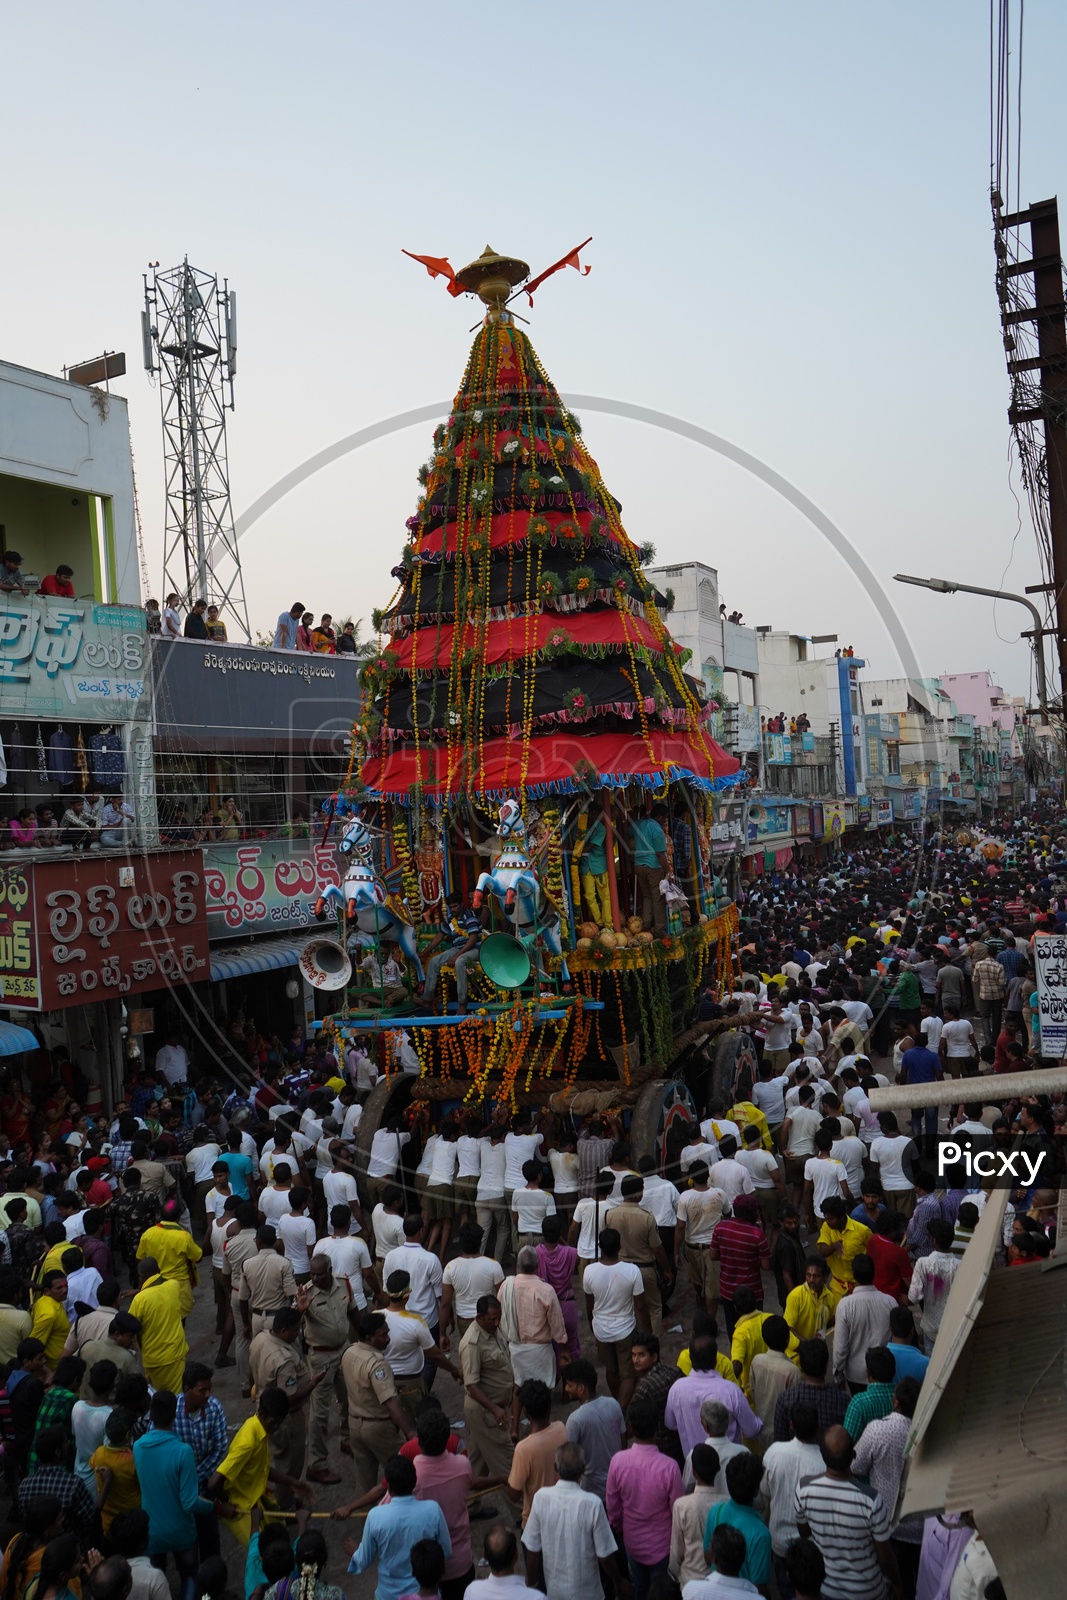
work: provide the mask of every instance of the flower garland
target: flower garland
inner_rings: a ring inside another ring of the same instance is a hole
[[[393,809],[391,833],[396,863],[400,870],[404,903],[409,913],[420,904],[417,872],[411,848],[408,812],[398,807]]]

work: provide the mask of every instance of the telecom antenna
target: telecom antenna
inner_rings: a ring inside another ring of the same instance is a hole
[[[154,264],[151,279],[145,274],[145,306],[142,316],[143,363],[150,375],[159,374],[166,492],[164,543],[164,590],[178,593],[187,607],[201,597],[218,606],[221,618],[233,624],[246,640],[250,639],[247,607],[229,488],[225,413],[234,408],[233,385],[237,362],[236,294],[215,276],[190,266],[187,256],[180,266],[162,271]]]

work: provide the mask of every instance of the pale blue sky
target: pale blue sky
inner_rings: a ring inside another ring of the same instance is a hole
[[[536,7],[223,4],[209,11],[119,4],[9,8],[2,28],[7,74],[2,358],[51,371],[105,347],[123,348],[151,572],[159,584],[162,483],[157,395],[140,368],[141,273],[149,259],[171,265],[185,254],[228,277],[241,298],[237,411],[230,423],[231,484],[237,512],[310,452],[399,410],[452,395],[477,317],[470,301],[453,302],[400,249],[448,255],[456,266],[477,255],[486,242],[524,257],[535,271],[592,233],[586,280],[568,271],[539,292],[530,332],[551,376],[563,390],[599,393],[676,413],[734,440],[793,480],[839,524],[886,582],[897,569],[999,585],[1016,528],[988,209],[988,8],[977,0],[938,0],[936,5],[539,3]],[[808,633],[839,632],[882,676],[898,671],[885,632],[856,584],[807,524],[759,484],[704,451],[620,420],[585,417],[588,440],[637,540],[653,539],[661,561],[699,558],[718,566],[726,602],[749,620]],[[243,557],[254,627],[298,597],[314,608],[367,615],[389,592],[431,429],[412,429],[327,470],[264,518]],[[1067,13],[1052,0],[1027,6],[1024,67],[1023,202],[1056,192],[1065,158],[1059,79],[1067,43]],[[1025,691],[1029,664],[1023,646],[998,640],[991,608],[892,587],[927,672],[991,668],[1011,691]],[[1039,580],[1033,537],[1025,519],[1003,584],[1011,589]],[[1014,608],[1000,607],[996,622],[1006,639],[1018,639]]]

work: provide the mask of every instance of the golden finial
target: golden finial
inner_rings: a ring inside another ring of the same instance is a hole
[[[456,272],[455,280],[464,289],[476,293],[491,310],[502,311],[511,291],[530,276],[529,264],[518,259],[500,255],[488,245],[478,259]]]

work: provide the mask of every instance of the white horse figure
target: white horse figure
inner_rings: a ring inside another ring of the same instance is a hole
[[[472,899],[473,907],[479,910],[487,892],[499,901],[516,937],[526,946],[542,944],[554,955],[562,957],[560,918],[544,897],[536,869],[526,847],[526,828],[519,804],[513,799],[507,799],[499,807],[497,834],[504,846],[491,871],[480,874]],[[565,983],[570,982],[567,966],[564,960],[561,965],[561,974]]]
[[[420,985],[426,979],[418,953],[415,927],[401,918],[387,905],[387,891],[374,868],[371,830],[355,810],[350,813],[337,848],[347,862],[343,885],[328,887],[316,902],[315,915],[320,920],[324,920],[328,903],[340,907],[361,932],[377,935],[379,939],[398,943],[405,956],[414,966]]]

